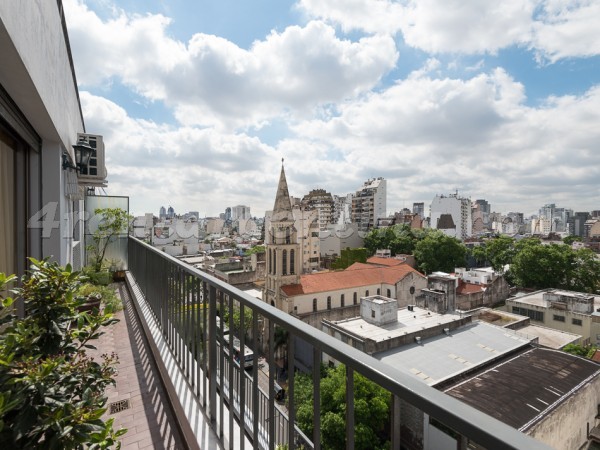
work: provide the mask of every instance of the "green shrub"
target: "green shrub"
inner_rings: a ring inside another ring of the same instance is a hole
[[[0,338],[0,448],[73,449],[88,448],[93,449],[120,448],[119,439],[127,430],[113,430],[113,420],[101,421],[107,400],[104,392],[107,386],[115,383],[117,355],[102,355],[98,363],[85,354],[86,348],[95,348],[91,343],[103,333],[102,328],[117,322],[110,313],[92,314],[77,311],[86,299],[75,294],[85,278],[69,266],[62,268],[55,263],[30,259],[31,269],[22,279],[20,287],[12,291],[24,304],[25,318],[13,316],[13,297],[2,298],[1,312],[6,326]],[[13,280],[0,273],[0,293]]]
[[[95,296],[99,294],[103,305],[108,308],[107,312],[114,312],[122,310],[123,306],[121,300],[117,295],[112,287],[109,286],[97,285],[90,283],[85,283],[78,288],[77,295],[85,297]]]

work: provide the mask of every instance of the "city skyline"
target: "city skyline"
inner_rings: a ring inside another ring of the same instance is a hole
[[[337,195],[355,192],[366,179],[382,176],[388,180],[388,214],[421,201],[428,205],[436,194],[458,193],[471,199],[486,198],[495,211],[532,213],[548,202],[579,211],[599,209],[600,123],[600,4],[583,1],[567,7],[560,2],[513,1],[487,5],[480,2],[423,2],[355,1],[340,10],[338,2],[313,0],[209,3],[192,2],[65,0],[64,4],[87,132],[102,134],[106,143],[109,195],[129,194],[132,213],[155,212],[162,205],[172,205],[176,210],[193,209],[204,215],[218,215],[226,205],[248,204],[256,216],[271,208],[282,156],[285,160],[291,195],[299,197],[318,187]]]

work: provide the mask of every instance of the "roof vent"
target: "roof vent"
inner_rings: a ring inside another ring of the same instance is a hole
[[[415,339],[415,341],[419,344],[421,344],[421,338],[420,336],[416,336]]]
[[[446,335],[450,336],[450,329],[448,328],[444,328],[443,330]]]

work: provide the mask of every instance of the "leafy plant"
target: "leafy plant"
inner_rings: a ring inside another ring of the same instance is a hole
[[[1,307],[7,322],[0,338],[0,448],[78,449],[85,448],[102,449],[120,445],[118,440],[127,430],[113,430],[113,420],[102,421],[107,399],[104,394],[106,387],[114,382],[117,358],[114,354],[101,356],[101,361],[97,362],[87,356],[84,350],[95,347],[91,343],[103,333],[102,328],[117,322],[109,312],[95,315],[77,311],[86,298],[74,295],[85,278],[69,266],[62,268],[55,263],[30,259],[31,269],[22,279],[20,287],[13,290],[16,299],[22,299],[25,310],[25,318],[15,317],[12,310],[13,297],[3,298]],[[14,278],[0,274],[0,292]]]
[[[126,233],[134,216],[129,215],[126,211],[120,208],[98,208],[93,212],[102,218],[92,236],[92,244],[87,246],[91,259],[91,265],[97,273],[102,270],[105,259],[106,252],[111,242],[114,242],[118,235]]]
[[[84,283],[77,290],[77,295],[88,298],[90,297],[99,296],[106,309],[108,308],[107,312],[116,312],[123,309],[123,305],[120,298],[116,294],[114,289],[110,287],[88,283]]]

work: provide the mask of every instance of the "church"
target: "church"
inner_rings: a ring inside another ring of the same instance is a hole
[[[267,259],[267,268],[266,281],[263,294],[263,300],[285,312],[300,315],[330,310],[359,304],[361,297],[380,295],[396,299],[400,308],[416,302],[416,298],[427,285],[427,280],[425,276],[401,260],[375,257],[370,258],[366,264],[356,263],[344,270],[313,273],[302,273],[301,250],[286,178],[283,163],[269,227],[265,232],[265,240]]]

